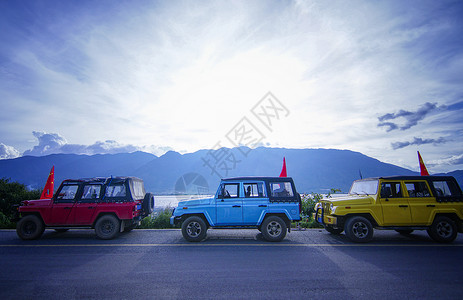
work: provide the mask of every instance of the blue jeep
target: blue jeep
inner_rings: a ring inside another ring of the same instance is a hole
[[[207,228],[257,228],[266,240],[275,242],[281,241],[290,230],[291,221],[300,221],[301,196],[297,193],[292,177],[241,177],[239,178],[231,178],[222,180],[214,198],[192,200],[179,202],[172,215],[170,222],[173,225],[181,224],[183,237],[190,242],[199,242],[206,238]]]

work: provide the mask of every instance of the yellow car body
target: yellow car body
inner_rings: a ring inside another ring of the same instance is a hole
[[[344,197],[331,198],[322,200],[315,206],[314,219],[323,225],[331,233],[338,234],[344,231],[349,238],[357,242],[365,242],[371,240],[373,233],[373,228],[384,229],[392,229],[404,234],[408,234],[415,230],[428,230],[429,235],[438,242],[450,242],[454,240],[458,232],[463,232],[463,197],[461,189],[455,179],[450,176],[393,176],[358,180],[354,182],[348,195]]]

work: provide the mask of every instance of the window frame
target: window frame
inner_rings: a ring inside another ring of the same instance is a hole
[[[100,183],[86,183],[82,185],[82,194],[80,198],[78,199],[78,203],[99,203],[102,199],[103,194],[102,194],[105,189],[104,190],[104,185]],[[85,188],[88,186],[99,186],[100,188],[100,190],[97,198],[84,198]]]
[[[53,203],[72,203],[76,202],[77,198],[78,200],[80,195],[81,189],[80,190],[81,186],[79,183],[65,183],[67,184],[62,184],[57,192],[54,197]],[[69,187],[73,187],[71,186],[76,186],[77,188],[74,194],[74,198],[70,199],[66,199],[60,198],[61,191],[66,188]]]
[[[265,183],[262,181],[257,181],[253,182],[243,182],[243,197],[247,199],[262,198],[267,198],[266,190],[265,187]],[[254,196],[253,193],[254,194],[253,188],[252,187],[251,190],[251,194],[250,196],[246,196],[246,192],[247,186],[251,186],[251,188],[254,184],[255,188],[255,191],[257,195]],[[262,188],[262,192],[260,195],[259,186]]]

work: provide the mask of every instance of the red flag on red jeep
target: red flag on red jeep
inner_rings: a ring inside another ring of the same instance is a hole
[[[279,176],[280,177],[287,177],[286,165],[285,156],[283,160],[283,165],[282,170]]]
[[[42,192],[40,199],[49,199],[53,197],[54,187],[54,166],[53,166],[50,172],[46,183],[43,191]]]
[[[421,176],[429,176],[429,174],[425,165],[419,152],[420,151],[417,151],[419,160],[420,170]]]

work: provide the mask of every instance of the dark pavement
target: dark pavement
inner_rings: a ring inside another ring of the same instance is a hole
[[[329,299],[337,298],[348,299],[434,299],[463,299],[463,233],[453,244],[445,245],[434,243],[425,232],[417,232],[406,238],[393,231],[375,231],[374,240],[368,244],[355,244],[347,240],[344,235],[334,236],[322,230],[292,231],[282,243],[271,243],[261,240],[258,230],[208,230],[208,240],[201,243],[189,243],[184,241],[179,230],[136,230],[109,241],[98,240],[90,229],[57,233],[47,230],[41,239],[36,241],[21,241],[12,230],[0,230],[0,299],[127,299],[131,298],[154,299]]]

